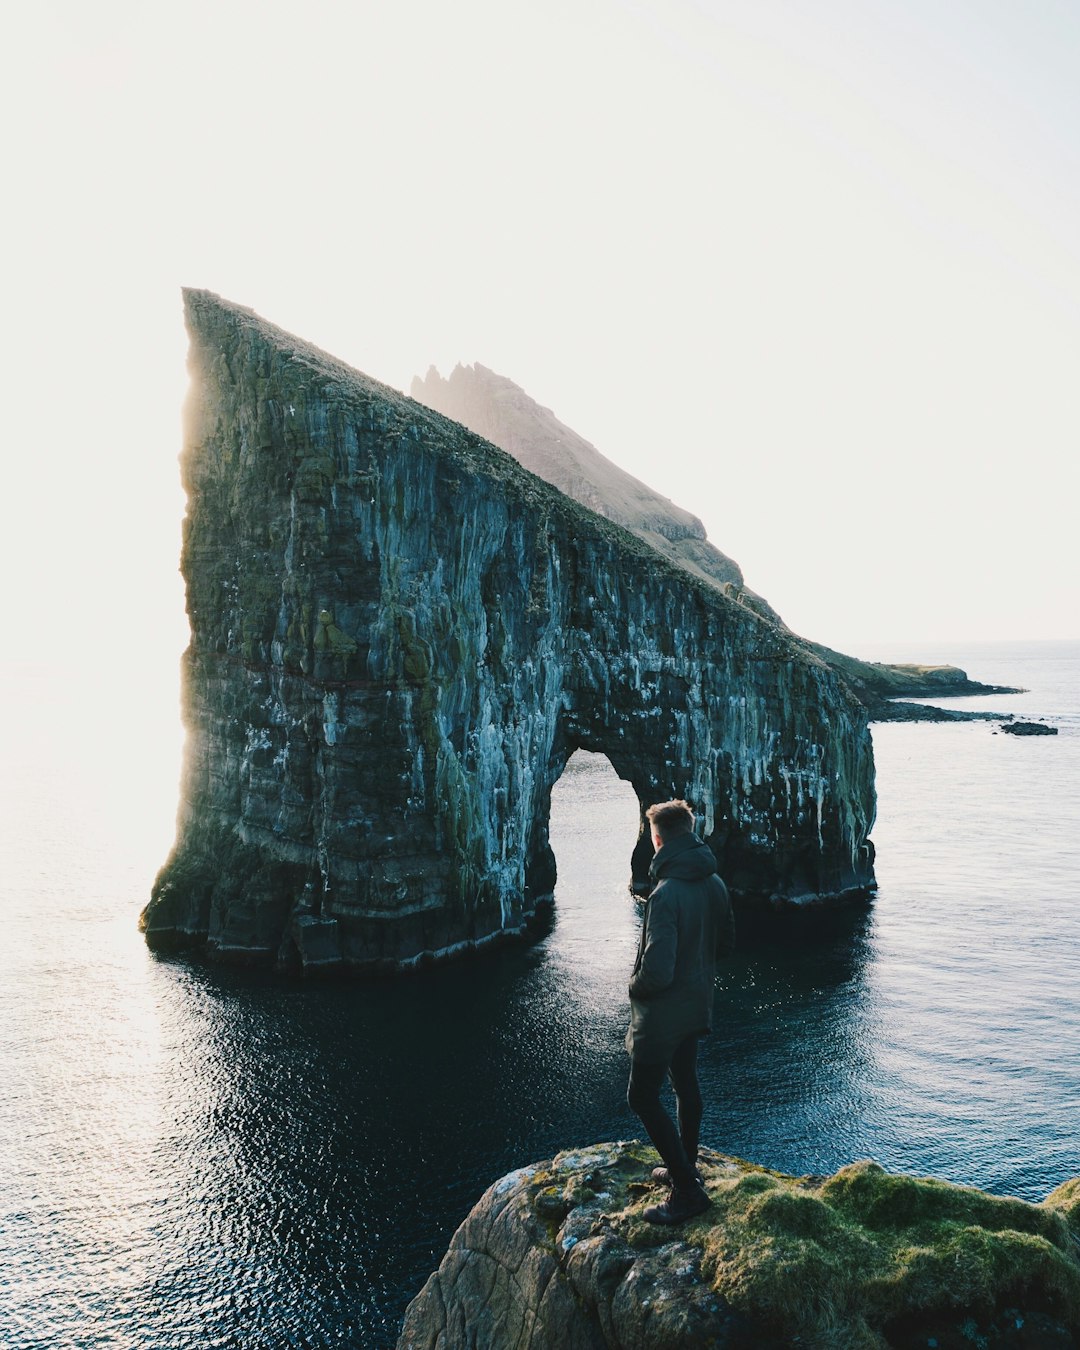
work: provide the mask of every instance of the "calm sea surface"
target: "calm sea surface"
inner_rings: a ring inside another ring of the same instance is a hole
[[[625,991],[641,910],[625,889],[637,815],[631,793],[600,757],[575,757],[558,787],[551,831],[560,869],[554,930],[530,950],[389,984],[304,984],[157,959],[146,951],[134,923],[171,840],[179,751],[172,691],[139,689],[140,679],[18,667],[3,674],[0,924],[0,1345],[7,1347],[378,1347],[392,1345],[401,1315],[481,1189],[502,1173],[566,1147],[639,1133],[625,1106]],[[703,1047],[707,1144],[790,1172],[826,1173],[855,1157],[1037,1200],[1080,1168],[1080,642],[863,652],[877,659],[953,660],[984,681],[1027,686],[1027,694],[961,702],[1054,721],[1058,737],[1016,740],[985,724],[876,726],[878,893],[871,905],[771,943],[747,943],[725,969],[717,996],[719,1031]]]

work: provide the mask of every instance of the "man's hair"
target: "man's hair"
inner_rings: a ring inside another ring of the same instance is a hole
[[[694,814],[687,802],[679,799],[655,804],[647,809],[646,817],[661,839],[665,841],[679,834],[692,833],[694,825]]]

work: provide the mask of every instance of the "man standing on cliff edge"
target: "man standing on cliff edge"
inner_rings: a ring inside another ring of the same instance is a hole
[[[694,835],[694,814],[685,801],[675,800],[651,806],[646,813],[656,851],[649,872],[656,884],[647,901],[637,957],[629,987],[631,1019],[625,1042],[631,1061],[627,1103],[639,1117],[665,1165],[652,1171],[654,1180],[672,1185],[669,1200],[644,1210],[646,1221],[674,1225],[703,1212],[711,1204],[695,1167],[703,1107],[696,1069],[698,1039],[711,1031],[716,958],[734,949],[734,926],[730,900],[711,849]],[[677,1103],[678,1129],[659,1099],[664,1077],[670,1077]]]

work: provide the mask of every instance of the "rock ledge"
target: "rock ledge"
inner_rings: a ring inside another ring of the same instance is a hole
[[[672,1230],[647,1225],[641,1211],[660,1194],[648,1177],[657,1155],[639,1142],[617,1142],[571,1151],[512,1173],[490,1187],[457,1231],[441,1264],[407,1310],[397,1350],[442,1350],[467,1345],[477,1350],[542,1350],[695,1350],[699,1348],[980,1346],[993,1350],[1080,1345],[1080,1179],[1065,1183],[1039,1205],[930,1180],[891,1175],[872,1162],[854,1163],[830,1178],[792,1178],[704,1149],[699,1162],[714,1205],[706,1215]]]

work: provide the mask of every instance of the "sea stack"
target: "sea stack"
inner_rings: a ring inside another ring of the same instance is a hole
[[[187,746],[175,849],[159,875],[141,924],[155,947],[193,946],[217,958],[364,970],[399,968],[521,934],[556,880],[547,831],[551,790],[575,748],[603,752],[645,807],[674,795],[690,800],[731,889],[744,904],[802,903],[864,892],[872,885],[873,758],[865,711],[840,676],[764,615],[675,564],[624,528],[585,509],[475,434],[215,295],[186,292],[191,381],[181,468],[188,497],[182,560],[192,637],[183,666]],[[651,849],[647,833],[626,841],[629,875],[644,888]]]

